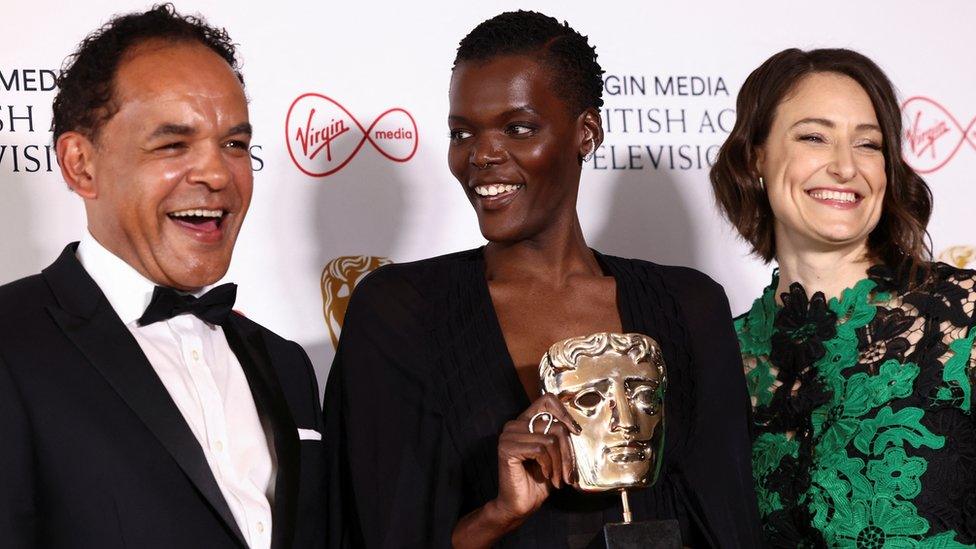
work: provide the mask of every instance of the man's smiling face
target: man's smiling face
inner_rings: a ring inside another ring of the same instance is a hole
[[[100,243],[157,284],[188,290],[198,289],[219,280],[228,269],[234,245],[252,196],[253,180],[249,154],[251,131],[246,100],[241,83],[228,63],[201,43],[151,41],[135,46],[122,61],[115,76],[111,103],[117,110],[99,129],[94,141],[90,165],[96,195],[86,200],[90,231]]]

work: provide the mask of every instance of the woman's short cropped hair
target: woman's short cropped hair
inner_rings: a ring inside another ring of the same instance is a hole
[[[737,120],[710,171],[711,184],[719,207],[759,257],[768,262],[775,256],[776,248],[773,230],[773,213],[765,190],[760,184],[756,164],[757,150],[767,139],[778,106],[806,76],[816,73],[836,73],[850,77],[862,87],[870,98],[883,135],[883,150],[887,182],[880,220],[869,236],[868,248],[872,258],[895,268],[921,264],[931,259],[931,249],[926,228],[932,212],[932,196],[928,185],[904,160],[902,154],[902,114],[891,82],[877,64],[862,54],[848,49],[818,49],[807,51],[793,48],[781,51],[768,59],[748,76],[737,97]]]
[[[569,105],[574,116],[589,108],[599,109],[603,105],[602,94],[603,90],[602,69],[598,62],[595,48],[588,43],[588,39],[566,23],[538,12],[520,10],[502,13],[480,23],[460,41],[455,60],[454,66],[467,61],[487,61],[500,55],[535,55],[541,64],[550,69],[555,77],[552,84],[557,95]]]

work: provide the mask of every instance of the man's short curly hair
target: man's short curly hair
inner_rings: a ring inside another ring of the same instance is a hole
[[[603,88],[602,69],[598,62],[595,48],[589,44],[587,38],[569,26],[567,22],[560,23],[557,19],[537,12],[519,10],[500,14],[481,23],[460,41],[454,65],[469,61],[487,61],[495,57],[505,55],[535,55],[553,74],[553,88],[557,95],[567,102],[575,115],[589,108],[599,109],[603,104],[602,96]]]
[[[53,104],[53,138],[55,142],[64,132],[77,131],[94,140],[100,127],[117,112],[117,106],[112,105],[114,79],[121,63],[133,47],[151,40],[178,42],[197,42],[209,48],[229,64],[243,85],[235,47],[225,29],[212,27],[204,18],[179,14],[171,3],[153,6],[149,11],[117,16],[82,40],[75,52],[66,58],[57,82],[59,90]]]

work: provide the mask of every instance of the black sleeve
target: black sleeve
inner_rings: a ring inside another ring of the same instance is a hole
[[[373,272],[355,289],[346,315],[339,345],[327,382],[323,407],[327,469],[327,533],[330,548],[449,547],[451,531],[458,518],[460,497],[459,462],[443,428],[436,395],[430,390],[429,357],[432,353],[424,325],[428,313],[425,300],[416,285],[399,276],[393,265]]]
[[[733,325],[728,301],[723,288],[705,275],[689,269],[681,269],[688,272],[672,278],[671,284],[676,288],[686,325],[694,363],[694,377],[696,389],[696,419],[692,442],[682,467],[702,506],[712,530],[711,535],[721,547],[757,548],[762,546],[757,504],[751,469],[751,441],[749,435],[750,406],[738,344]]]
[[[13,549],[35,548],[35,530],[36,526],[32,440],[29,423],[23,401],[6,364],[0,358],[0,533],[3,547]]]

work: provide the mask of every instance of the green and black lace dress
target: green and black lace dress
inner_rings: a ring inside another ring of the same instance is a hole
[[[972,410],[973,341],[976,336],[976,272],[934,263],[925,284],[912,284],[881,265],[870,269],[867,277],[828,302],[819,291],[810,298],[799,284],[793,284],[778,306],[774,298],[777,276],[736,325],[753,406],[753,471],[766,540],[773,547],[929,548],[975,547],[976,541],[976,423]]]

